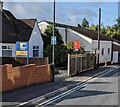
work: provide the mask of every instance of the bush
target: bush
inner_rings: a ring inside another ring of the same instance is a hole
[[[55,54],[54,52],[55,57],[54,55],[55,65],[56,67],[60,67],[61,66],[66,67],[67,65],[67,58],[69,51],[67,47],[63,45],[55,45],[55,52],[54,50]],[[49,63],[52,63],[52,56],[53,50],[52,45],[49,45],[49,47],[48,45],[44,51],[44,55],[48,57],[49,59]]]

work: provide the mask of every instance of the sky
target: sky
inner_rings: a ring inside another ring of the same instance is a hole
[[[59,23],[66,24],[70,25],[77,26],[77,24],[81,24],[84,17],[85,18],[86,18],[90,24],[95,24],[95,26],[98,22],[98,8],[101,8],[102,12],[101,19],[101,24],[102,22],[105,26],[110,25],[110,26],[116,23],[116,19],[118,18],[118,2],[77,2],[79,1],[73,2],[59,2],[56,0],[56,22]],[[4,9],[9,10],[19,19],[22,19],[37,18],[38,22],[43,21],[41,20],[53,21],[53,2],[4,2]]]

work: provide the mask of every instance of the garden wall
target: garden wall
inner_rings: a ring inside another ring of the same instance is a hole
[[[27,86],[34,84],[49,82],[51,81],[51,72],[50,65],[47,65],[37,66],[34,64],[27,65],[23,66],[14,67],[13,68],[11,64],[7,64],[0,66],[0,72],[1,72],[0,74],[2,74],[2,82],[0,82],[0,86],[3,86],[1,87],[0,87],[0,91],[6,91],[11,90],[13,89],[22,87]]]

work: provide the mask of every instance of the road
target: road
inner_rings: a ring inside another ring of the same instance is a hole
[[[80,86],[71,91],[69,91],[65,94],[64,94],[61,96],[52,99],[46,102],[45,105],[118,105],[118,81],[120,70],[120,68],[118,68],[116,69],[111,71],[100,76],[95,78],[91,81],[88,81],[88,83],[83,84],[83,86]],[[38,105],[37,106],[37,107],[43,104],[45,104],[43,103]],[[84,88],[82,87],[84,86]]]

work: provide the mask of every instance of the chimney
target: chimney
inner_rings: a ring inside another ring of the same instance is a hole
[[[3,2],[0,0],[0,11],[2,11],[3,7]]]

